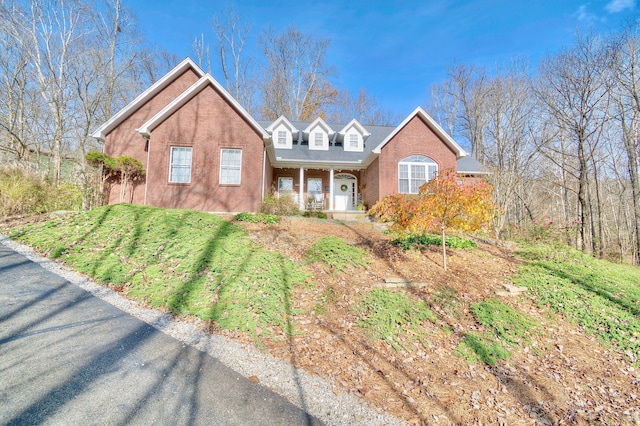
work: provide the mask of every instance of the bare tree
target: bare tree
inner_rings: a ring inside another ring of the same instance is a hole
[[[257,88],[257,80],[255,76],[255,59],[245,55],[245,48],[251,29],[251,22],[243,18],[242,14],[231,7],[224,15],[216,15],[213,19],[213,29],[218,41],[218,50],[221,67],[227,89],[241,105],[251,113],[253,109],[254,98]]]
[[[464,137],[470,142],[472,155],[478,160],[484,162],[485,127],[487,120],[487,97],[489,90],[487,83],[487,74],[484,68],[478,68],[472,65],[468,66],[461,65],[448,68],[448,75],[450,82],[445,88],[450,89],[449,95],[455,99],[460,106],[457,110],[461,113],[457,120]]]
[[[261,85],[262,103],[260,107],[261,115],[267,118],[274,119],[281,115],[285,115],[290,119],[296,121],[303,121],[322,114],[322,106],[332,103],[337,93],[328,80],[334,73],[334,69],[325,65],[325,58],[329,41],[321,39],[317,40],[298,31],[294,26],[290,26],[280,35],[275,34],[273,29],[266,30],[261,36],[260,43],[266,60],[263,79]]]
[[[28,134],[29,124],[28,105],[37,102],[33,98],[33,94],[28,85],[28,59],[26,54],[13,37],[3,30],[0,40],[0,155],[4,162],[12,160],[20,161],[24,159],[29,159],[31,138]],[[0,28],[4,27],[6,22],[0,18]]]
[[[622,140],[627,160],[626,164],[631,190],[633,207],[631,215],[632,229],[634,237],[634,247],[633,254],[634,264],[640,265],[640,40],[634,26],[629,26],[619,34],[617,42],[617,55],[614,68],[615,86],[613,93],[613,115],[621,130],[620,136]]]
[[[540,77],[536,91],[539,100],[554,118],[562,133],[568,135],[573,146],[571,150],[577,158],[578,201],[580,210],[579,224],[581,247],[583,251],[587,251],[587,242],[591,240],[591,250],[594,254],[599,250],[595,226],[594,216],[589,214],[593,207],[590,202],[589,175],[595,171],[590,165],[593,148],[600,142],[599,138],[605,119],[603,112],[609,93],[609,72],[611,60],[610,51],[600,38],[593,36],[578,36],[575,44],[557,55],[549,57],[542,62],[539,69]]]
[[[53,163],[52,180],[59,182],[61,171],[63,144],[69,130],[67,117],[69,112],[71,91],[69,87],[70,80],[69,65],[78,53],[74,48],[80,39],[93,31],[85,4],[64,0],[33,0],[23,8],[18,4],[11,4],[3,12],[9,14],[8,26],[12,37],[17,41],[27,54],[34,73],[38,91],[49,109],[51,148],[50,152]]]
[[[203,33],[198,37],[194,37],[192,47],[196,57],[196,61],[199,66],[207,72],[210,73],[212,72],[211,65],[211,57],[210,46],[206,41]]]
[[[401,121],[401,118],[390,110],[385,110],[380,107],[378,99],[368,93],[367,89],[361,88],[356,96],[345,90],[339,91],[332,104],[327,118],[334,122],[341,123],[347,123],[353,119],[355,119],[363,125],[373,125],[390,126],[395,125]]]
[[[516,214],[514,210],[518,205],[518,199],[523,200],[523,195],[516,192],[524,189],[520,182],[524,179],[532,178],[531,168],[539,158],[532,135],[538,132],[538,123],[534,120],[536,107],[530,96],[530,81],[527,75],[527,68],[525,64],[515,66],[502,72],[494,78],[486,81],[487,87],[485,95],[486,116],[483,147],[485,163],[492,172],[488,178],[494,189],[495,202],[503,208],[494,217],[494,228],[496,236],[500,237],[508,217]]]

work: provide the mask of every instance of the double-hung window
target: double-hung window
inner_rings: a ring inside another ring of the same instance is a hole
[[[414,155],[401,160],[399,164],[399,193],[409,193],[414,194],[418,193],[421,186],[428,181],[434,178],[437,174],[438,167],[434,160],[427,157],[419,155]]]
[[[192,147],[174,147],[176,146],[172,147],[171,146],[170,159],[169,182],[176,183],[190,183],[191,179],[192,155]]]
[[[293,193],[293,178],[291,177],[281,177],[279,178],[278,179],[278,193],[280,196],[285,195],[289,195]]]
[[[323,134],[320,132],[316,132],[314,135],[314,145],[317,147],[322,147],[324,142],[323,138]]]
[[[277,136],[278,145],[281,146],[285,146],[287,143],[287,132],[283,130],[279,130],[281,131],[278,131]]]
[[[358,137],[358,135],[356,134],[351,133],[349,136],[349,144],[350,148],[357,149],[359,144]]]
[[[308,178],[307,183],[307,191],[308,195],[322,195],[322,179],[320,178]]]
[[[241,179],[242,149],[221,149],[220,176],[220,184],[241,184]]]

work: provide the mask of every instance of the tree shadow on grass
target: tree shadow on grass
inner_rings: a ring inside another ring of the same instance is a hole
[[[280,259],[281,282],[284,284],[281,286],[282,292],[282,296],[284,304],[285,322],[285,334],[288,341],[291,369],[298,393],[298,399],[301,406],[307,417],[307,425],[312,425],[312,419],[309,413],[309,408],[303,385],[298,370],[297,352],[294,339],[293,308],[293,298],[291,278],[284,264],[284,259]]]
[[[400,361],[385,359],[384,354],[379,353],[366,342],[356,341],[347,337],[334,325],[325,320],[321,326],[346,346],[355,355],[367,364],[370,370],[381,377],[393,391],[399,399],[405,401],[407,407],[425,424],[429,423],[427,419],[427,413],[421,411],[418,405],[407,400],[407,396],[403,395],[402,390],[389,378],[393,374],[403,375],[410,382],[419,382],[420,378],[409,375]],[[493,366],[484,364],[482,368],[493,375],[499,383],[504,384],[514,398],[520,401],[523,407],[530,407],[531,415],[535,416],[539,421],[555,424],[557,420],[552,412],[544,407],[554,403],[555,397],[535,377],[528,375],[522,378],[516,372],[504,368],[500,365]],[[452,423],[460,424],[462,420],[456,417],[449,403],[427,393],[425,397],[433,402]],[[442,314],[438,314],[439,319],[443,322],[448,329],[453,330],[458,341],[462,341],[465,337],[465,333],[458,328],[454,322],[446,318]],[[352,226],[345,224],[344,225],[360,236],[362,244],[370,249],[375,246],[375,242]],[[433,302],[429,296],[413,288],[398,291],[407,292],[424,301],[429,307]],[[400,275],[393,262],[388,259],[382,258],[388,267]],[[532,390],[532,386],[541,393],[544,403],[540,400]]]
[[[597,286],[579,274],[573,274],[560,267],[554,267],[544,262],[536,262],[536,265],[541,267],[548,271],[550,275],[566,280],[574,284],[595,295],[607,300],[613,304],[637,317],[640,316],[640,307],[626,299],[619,297],[617,297],[605,289]]]

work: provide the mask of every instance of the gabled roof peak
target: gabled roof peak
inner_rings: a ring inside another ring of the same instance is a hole
[[[271,123],[266,129],[268,132],[272,133],[277,126],[281,124],[283,124],[287,127],[289,131],[293,133],[298,131],[298,129],[283,115],[281,115],[281,116]]]
[[[153,84],[132,101],[101,126],[93,132],[91,136],[99,140],[103,140],[109,132],[110,132],[134,112],[175,80],[188,69],[191,68],[199,77],[203,77],[205,73],[193,60],[187,57],[174,68]]]
[[[211,75],[207,73],[175,99],[167,105],[139,128],[137,131],[145,137],[149,137],[154,128],[175,112],[205,88],[210,85],[224,97],[240,115],[244,117],[247,121],[265,140],[269,138],[269,134],[255,120]]]
[[[365,137],[370,136],[370,134],[365,127],[361,124],[355,119],[353,119],[339,131],[339,134],[344,135],[349,129],[354,128]]]
[[[327,134],[331,134],[335,133],[333,129],[320,117],[318,117],[310,124],[303,130],[303,132],[308,134],[310,131],[319,126],[323,128]]]
[[[382,148],[406,126],[413,118],[417,117],[421,118],[452,151],[456,154],[456,158],[458,159],[467,155],[466,151],[459,145],[455,141],[425,110],[418,106],[414,111],[405,118],[378,146],[374,148],[372,152],[376,154],[380,154]]]

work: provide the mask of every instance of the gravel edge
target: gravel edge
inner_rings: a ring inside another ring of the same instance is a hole
[[[40,256],[29,247],[14,241],[0,233],[0,243],[10,248],[49,271],[56,274],[125,312],[147,323],[162,332],[184,343],[209,354],[238,373],[246,377],[256,376],[262,385],[284,397],[297,406],[329,425],[405,425],[405,422],[385,413],[380,409],[375,410],[368,407],[364,401],[354,396],[318,377],[312,375],[252,346],[241,344],[228,338],[202,331],[197,320],[183,321],[153,309],[146,308],[110,289],[99,285],[62,264]]]

